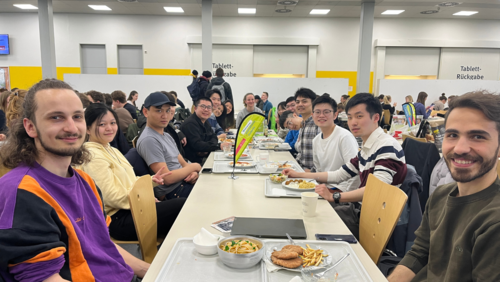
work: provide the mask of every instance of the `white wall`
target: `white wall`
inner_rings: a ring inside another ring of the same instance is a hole
[[[482,90],[487,90],[494,93],[500,93],[500,81],[482,80],[484,81],[458,80],[380,80],[380,94],[389,95],[392,97],[392,102],[398,102],[397,109],[401,111],[401,105],[405,102],[404,97],[411,95],[415,103],[419,92],[423,91],[427,93],[428,97],[426,101],[426,106],[430,105],[434,102],[438,100],[442,93],[445,93],[447,97],[454,95],[461,95],[471,91]]]
[[[79,44],[106,44],[108,67],[117,67],[117,45],[124,44],[144,45],[144,68],[185,69],[191,68],[191,53],[185,37],[201,35],[201,17],[120,15],[68,14],[54,14],[56,49],[56,61],[58,66],[67,67],[80,67]],[[213,21],[213,36],[248,37],[310,37],[319,38],[320,43],[317,54],[316,69],[326,71],[356,71],[359,34],[359,18],[319,18],[215,17]],[[451,19],[395,19],[375,18],[373,39],[404,39],[487,40],[500,41],[500,24],[493,20]],[[0,57],[0,66],[41,66],[37,13],[0,13],[0,29],[2,33],[10,33],[12,44],[12,55]]]
[[[487,49],[465,48],[441,48],[441,55],[439,75],[439,79],[471,79],[471,77],[475,79],[492,80],[499,80],[500,54],[500,49]]]
[[[245,77],[253,77],[253,45],[213,45],[212,56],[213,67],[211,70],[214,74],[211,76],[215,76],[215,71],[222,63],[225,73],[230,74],[226,76]],[[202,70],[202,57],[201,44],[190,44],[191,56],[191,69],[199,70],[198,71],[201,76]]]
[[[386,47],[385,70],[385,75],[437,75],[439,66],[440,48],[419,48],[397,47]]]
[[[98,90],[106,93],[110,93],[115,90],[121,90],[128,94],[131,90],[135,90],[139,92],[139,97],[136,103],[139,108],[150,93],[157,91],[176,91],[179,97],[188,108],[192,105],[191,99],[186,88],[191,82],[193,78],[186,76],[122,75],[95,75],[73,74],[65,74],[63,79],[67,82],[74,88],[81,92],[85,92],[91,90]],[[269,92],[269,99],[276,107],[279,102],[284,101],[290,96],[293,96],[297,89],[301,87],[310,88],[318,94],[329,93],[332,97],[338,101],[341,95],[347,91],[348,85],[348,79],[326,79],[304,78],[265,78],[243,77],[224,78],[231,85],[233,96],[235,111],[239,111],[243,109],[243,98],[245,94],[250,92],[256,95],[260,95],[264,91]]]

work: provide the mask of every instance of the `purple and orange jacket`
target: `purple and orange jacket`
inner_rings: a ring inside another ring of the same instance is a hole
[[[100,191],[91,178],[84,171],[69,168],[71,177],[65,178],[55,175],[36,163],[32,167],[19,166],[0,178],[0,277],[7,281],[41,281],[59,272],[62,278],[72,281],[131,281],[133,277],[133,270],[127,265],[111,240],[107,228],[111,221],[104,211]]]

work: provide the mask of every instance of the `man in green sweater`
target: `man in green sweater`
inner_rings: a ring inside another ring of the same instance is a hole
[[[500,257],[499,253],[500,243],[500,184],[497,172],[497,165],[499,157],[500,121],[500,96],[484,92],[473,92],[456,98],[451,105],[445,121],[445,135],[442,146],[443,155],[453,178],[457,182],[438,187],[428,200],[420,228],[415,232],[416,239],[412,248],[389,277],[389,282],[410,281],[437,281],[441,282],[470,281],[500,281]]]

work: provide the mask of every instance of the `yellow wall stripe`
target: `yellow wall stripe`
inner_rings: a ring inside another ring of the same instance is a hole
[[[111,74],[115,75],[113,74],[118,74],[118,69],[116,68],[107,68],[107,74]]]
[[[81,73],[81,69],[78,67],[57,67],[57,79],[62,80],[64,80],[64,74],[79,74]]]
[[[22,89],[28,89],[34,84],[38,82],[42,79],[42,67],[20,67],[17,66],[13,67],[9,67],[10,85],[11,89],[16,87]]]
[[[352,87],[352,91],[349,91],[347,94],[351,96],[351,97],[356,94],[357,72],[355,71],[317,71],[316,74],[316,78],[346,78],[349,80],[348,85]],[[371,72],[370,75],[370,81],[369,92],[373,94],[373,72]]]
[[[144,75],[172,75],[183,76],[187,76],[191,75],[191,70],[189,69],[146,69],[145,67],[144,71]]]

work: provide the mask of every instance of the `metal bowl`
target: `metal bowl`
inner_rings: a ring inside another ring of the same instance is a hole
[[[255,265],[260,262],[263,257],[265,253],[265,246],[264,242],[260,239],[254,237],[238,235],[239,236],[232,236],[224,238],[219,240],[217,250],[220,258],[224,264],[230,267],[240,269],[249,268]],[[259,250],[253,253],[245,254],[239,254],[229,253],[224,251],[219,247],[229,241],[229,242],[233,240],[249,240],[261,247]]]

